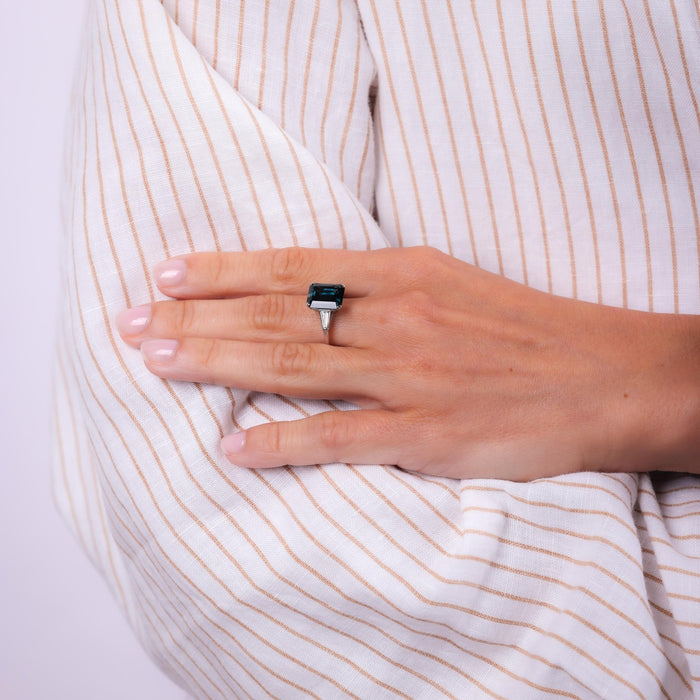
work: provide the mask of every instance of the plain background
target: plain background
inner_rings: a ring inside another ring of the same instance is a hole
[[[0,0],[0,431],[3,449],[2,505],[0,509],[0,636],[0,697],[4,700],[182,700],[186,697],[146,656],[102,581],[58,515],[50,495],[50,425],[52,348],[58,286],[59,202],[62,144],[72,77],[87,0]]]

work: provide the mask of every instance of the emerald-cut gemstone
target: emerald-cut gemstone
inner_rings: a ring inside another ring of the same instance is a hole
[[[343,285],[335,285],[314,283],[310,285],[307,300],[307,305],[312,309],[320,310],[325,309],[334,311],[341,308],[345,289]]]

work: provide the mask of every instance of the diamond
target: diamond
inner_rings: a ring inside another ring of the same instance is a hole
[[[321,310],[325,309],[335,311],[341,308],[345,289],[343,285],[336,285],[314,283],[310,285],[307,300],[307,305],[312,309]]]

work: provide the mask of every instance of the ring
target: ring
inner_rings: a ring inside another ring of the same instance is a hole
[[[342,303],[345,289],[344,285],[334,284],[326,284],[312,283],[309,288],[307,299],[307,306],[310,308],[319,312],[322,327],[326,343],[329,343],[329,332],[330,324],[333,314],[342,307]]]

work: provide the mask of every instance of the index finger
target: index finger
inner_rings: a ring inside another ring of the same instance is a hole
[[[366,296],[375,292],[386,283],[387,258],[392,250],[358,251],[327,249],[315,249],[294,247],[245,252],[211,252],[187,254],[171,258],[155,266],[154,273],[159,288],[167,295],[178,298],[214,298],[276,293],[287,294],[306,294],[311,283],[345,284],[347,297]]]

